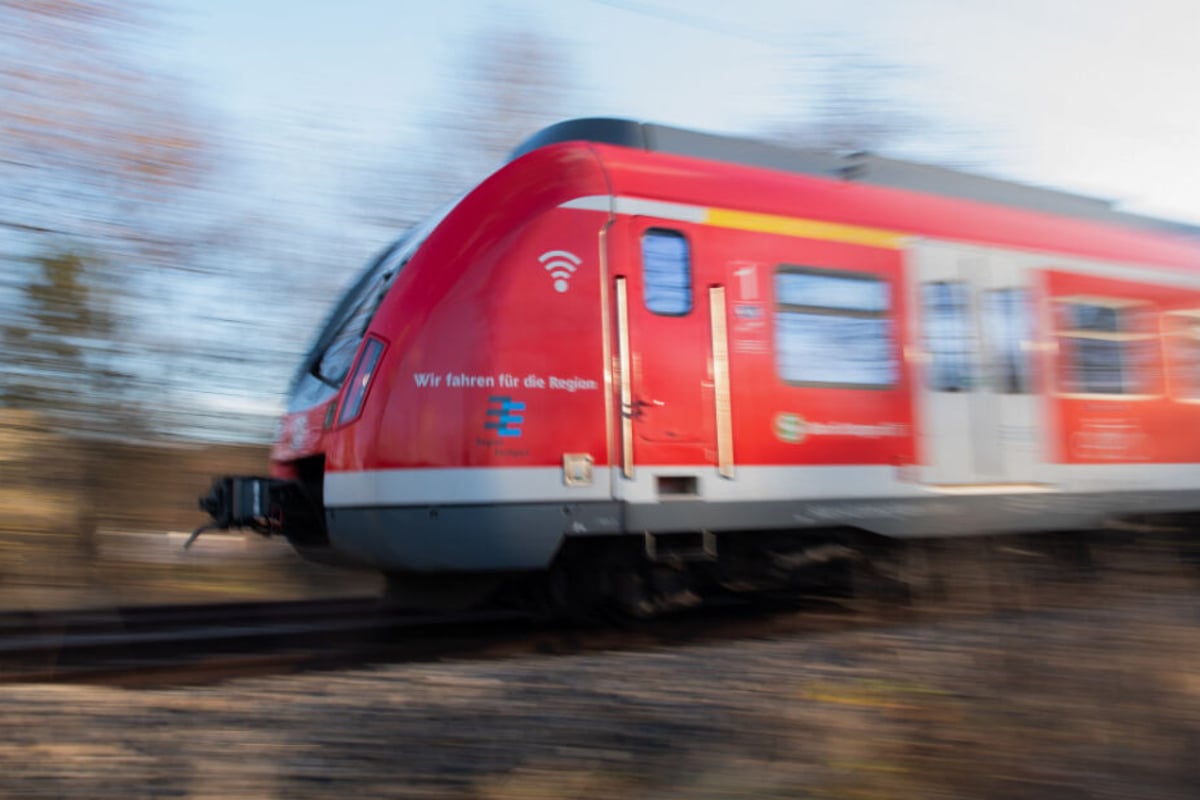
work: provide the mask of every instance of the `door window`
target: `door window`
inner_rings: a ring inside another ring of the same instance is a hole
[[[938,281],[924,284],[922,290],[925,348],[929,356],[927,382],[930,389],[939,392],[969,392],[974,386],[973,360],[975,349],[975,335],[970,316],[970,304],[966,285],[962,282]]]
[[[663,229],[650,229],[643,234],[641,242],[643,277],[644,301],[647,309],[656,314],[668,316],[682,316],[690,312],[692,307],[692,285],[690,251],[687,239],[680,232]]]
[[[1026,394],[1032,390],[1030,347],[1033,333],[1028,290],[1021,288],[990,289],[984,293],[983,311],[984,337],[989,375],[989,389],[1002,394]]]

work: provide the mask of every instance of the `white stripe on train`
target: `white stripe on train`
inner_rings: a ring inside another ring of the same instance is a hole
[[[941,486],[912,482],[893,466],[739,466],[733,481],[719,476],[714,466],[638,466],[633,480],[624,479],[614,468],[596,468],[591,486],[566,487],[561,467],[501,467],[400,469],[330,472],[325,475],[324,498],[328,508],[512,503],[566,503],[617,499],[634,503],[687,502],[678,496],[659,496],[657,477],[696,477],[697,499],[713,502],[735,502],[1015,494],[1187,490],[1200,486],[1200,464],[1161,464],[1127,463],[1082,465],[1038,464],[1031,483],[1009,484],[999,483]]]

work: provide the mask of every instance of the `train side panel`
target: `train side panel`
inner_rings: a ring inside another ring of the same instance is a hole
[[[900,249],[687,222],[688,214],[669,198],[660,201],[659,213],[618,214],[612,239],[614,279],[627,283],[630,414],[620,423],[629,428],[630,475],[618,483],[617,492],[629,504],[630,526],[660,531],[700,526],[714,530],[794,525],[797,500],[832,496],[870,498],[906,491],[894,480],[900,466],[913,464],[912,392],[904,350],[908,317]],[[715,389],[719,368],[713,340],[716,325],[728,359],[730,444],[723,475],[716,423],[722,411]],[[710,301],[713,289],[721,289],[723,306],[715,309]],[[672,302],[671,284],[689,287]],[[660,254],[664,241],[674,260]]]
[[[1050,292],[1054,362],[1053,395],[1062,421],[1055,444],[1061,461],[1067,465],[1200,463],[1200,407],[1197,396],[1194,344],[1200,293],[1181,287],[1048,269],[1046,277]]]

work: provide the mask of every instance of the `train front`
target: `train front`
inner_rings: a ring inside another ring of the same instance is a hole
[[[186,543],[188,547],[206,530],[238,528],[249,529],[266,536],[283,535],[308,560],[344,566],[369,566],[330,546],[325,510],[324,479],[329,433],[358,419],[387,343],[382,337],[368,335],[369,326],[395,280],[444,214],[437,214],[428,222],[403,236],[372,260],[333,308],[311,348],[307,351],[289,387],[287,409],[280,423],[270,456],[269,476],[225,476],[215,479],[208,494],[200,499],[200,506],[212,519],[195,531]]]
[[[283,535],[308,560],[370,568],[388,575],[390,595],[406,592],[423,602],[440,591],[465,596],[455,585],[516,582],[548,570],[566,536],[619,535],[621,518],[608,481],[608,424],[613,397],[605,392],[605,313],[600,249],[609,223],[608,182],[602,162],[590,145],[566,139],[521,154],[373,260],[335,306],[295,375],[266,476],[219,477],[201,504],[215,528],[248,528],[267,535]]]

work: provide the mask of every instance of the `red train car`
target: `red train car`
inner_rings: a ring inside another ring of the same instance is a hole
[[[1087,198],[866,155],[839,156],[620,120],[590,119],[551,126],[520,146],[509,163],[443,213],[384,252],[340,302],[298,373],[267,478],[223,478],[203,503],[220,525],[286,534],[308,556],[371,566],[422,592],[486,576],[480,585],[512,587],[514,576],[548,577],[552,592],[631,596],[645,605],[712,587],[779,585],[850,532],[889,538],[1097,528],[1113,519],[1200,509],[1200,230],[1123,213]]]

